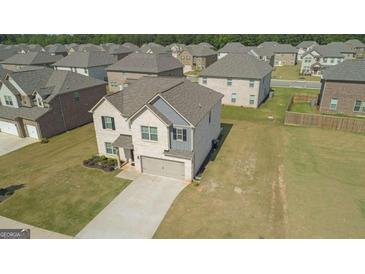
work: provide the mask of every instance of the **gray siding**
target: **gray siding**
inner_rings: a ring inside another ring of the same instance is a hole
[[[171,121],[173,125],[170,129],[170,148],[172,149],[185,150],[192,151],[191,129],[189,124],[173,109],[163,100],[162,99],[158,99],[157,101],[152,104]],[[173,137],[173,127],[178,127],[186,129],[187,133],[187,139],[186,141],[182,141],[174,140]]]

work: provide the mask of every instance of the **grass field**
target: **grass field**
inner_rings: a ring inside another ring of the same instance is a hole
[[[365,135],[313,128],[288,127],[282,125],[284,112],[291,93],[301,92],[310,93],[319,91],[276,88],[274,99],[267,101],[260,109],[255,110],[233,107],[223,107],[222,114],[225,131],[227,135],[215,159],[208,164],[200,185],[191,184],[179,195],[155,234],[155,238],[365,238]]]
[[[82,161],[97,152],[94,127],[90,124],[61,135],[51,138],[48,144],[35,143],[4,156],[0,157],[0,188],[16,184],[25,184],[24,188],[17,190],[15,194],[0,204],[0,215],[29,224],[68,235],[75,235],[94,217],[118,194],[127,186],[129,182],[115,177],[117,171],[112,173],[106,173],[100,170],[89,169],[82,166]]]
[[[312,107],[311,107],[310,103],[306,102],[301,102],[299,103],[295,103],[292,105],[290,110],[294,112],[309,113],[315,113],[316,111],[316,109]]]
[[[300,73],[300,64],[296,64],[298,65],[288,65],[277,67],[275,67],[272,73],[272,77],[273,79],[292,80],[299,80],[316,81],[320,81],[320,77],[312,76],[301,76]]]

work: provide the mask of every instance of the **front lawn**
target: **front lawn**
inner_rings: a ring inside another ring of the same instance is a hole
[[[118,194],[127,186],[129,182],[115,177],[118,171],[107,173],[103,171],[84,167],[81,162],[97,152],[94,127],[90,124],[52,138],[48,144],[35,143],[4,156],[0,157],[0,189],[12,185],[25,184],[23,188],[19,189],[10,197],[0,204],[0,215],[29,224],[68,235],[75,235],[90,221]]]
[[[275,97],[256,110],[224,106],[222,110],[222,120],[227,135],[216,157],[208,164],[200,185],[191,184],[181,192],[155,234],[154,238],[365,238],[365,138],[363,134],[313,128],[283,126],[283,116],[291,94],[298,93],[319,92],[314,90],[275,88]]]
[[[272,73],[272,79],[285,80],[297,80],[316,81],[320,82],[320,77],[312,76],[304,76],[300,75],[300,64],[296,64],[298,65],[287,65],[283,66],[275,67]]]

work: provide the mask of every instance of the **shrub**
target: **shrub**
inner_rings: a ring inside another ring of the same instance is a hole
[[[45,144],[49,142],[50,141],[46,138],[42,138],[40,143],[43,144]]]

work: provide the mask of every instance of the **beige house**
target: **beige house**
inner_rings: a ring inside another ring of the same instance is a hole
[[[221,101],[222,95],[210,89],[191,82],[183,78],[163,77],[143,77],[124,90],[104,97],[92,110],[99,154],[117,158],[124,165],[128,165],[139,172],[191,181],[198,172],[212,148],[213,140],[217,139],[221,131],[220,119]]]
[[[194,70],[201,70],[208,67],[217,60],[217,53],[213,50],[206,46],[198,45],[189,45],[184,48],[182,52],[178,55],[178,58],[184,66],[184,72],[186,72]]]
[[[224,95],[222,102],[223,104],[256,108],[268,97],[270,90],[270,86],[272,67],[264,61],[258,60],[253,56],[246,54],[228,54],[206,69],[201,72],[199,80],[199,84],[214,90]]]
[[[183,66],[177,59],[168,54],[159,54],[137,53],[133,53],[107,68],[107,73],[109,85],[109,90],[112,92],[116,92],[126,87],[144,76],[168,76],[179,77],[183,76]]]

